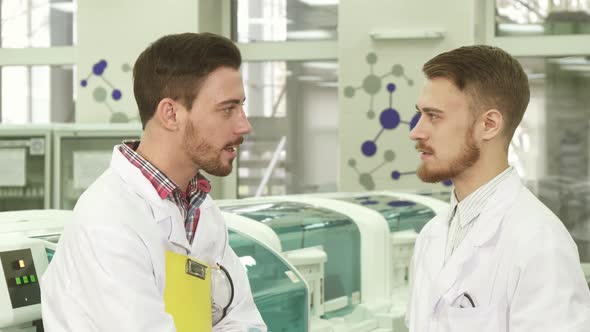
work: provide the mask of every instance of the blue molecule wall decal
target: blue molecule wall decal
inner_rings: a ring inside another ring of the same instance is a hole
[[[135,120],[139,120],[138,116],[134,117],[130,117],[124,112],[120,110],[116,111],[114,103],[120,101],[124,96],[124,95],[121,89],[115,87],[106,77],[106,72],[108,65],[108,61],[102,59],[93,64],[90,73],[85,78],[80,81],[80,86],[83,88],[88,88],[91,80],[94,77],[98,78],[100,82],[104,83],[107,86],[101,85],[97,85],[92,92],[92,94],[94,101],[105,105],[105,106],[111,114],[109,122],[114,123],[126,123]],[[130,72],[131,68],[130,64],[124,64],[120,67],[122,72]]]
[[[360,151],[363,157],[368,158],[372,158],[377,155],[380,155],[379,150],[378,141],[384,132],[398,129],[400,125],[407,125],[409,130],[413,130],[420,118],[420,113],[415,113],[409,121],[404,121],[399,111],[393,105],[393,96],[399,86],[394,82],[387,82],[385,86],[389,99],[388,105],[379,112],[378,120],[381,128],[373,138],[365,139],[360,145]],[[390,71],[380,75],[374,74],[374,66],[377,62],[378,58],[376,54],[371,52],[366,57],[366,61],[370,68],[370,72],[363,80],[361,86],[346,86],[343,91],[344,97],[349,98],[354,98],[358,90],[362,90],[370,96],[368,109],[366,113],[367,119],[372,120],[377,116],[374,103],[375,97],[382,89],[383,85],[383,80],[391,76],[405,80],[406,86],[414,86],[414,81],[406,76],[403,65],[397,64],[393,65]],[[372,174],[386,164],[394,161],[396,156],[393,150],[387,149],[381,154],[384,161],[372,169],[365,172],[360,171],[357,167],[357,160],[351,157],[348,161],[349,167],[353,168],[358,176],[359,182],[365,189],[370,190],[375,189],[376,185]],[[394,182],[406,175],[415,175],[416,171],[405,171],[393,170],[390,177]],[[452,185],[449,180],[442,183],[445,187]]]

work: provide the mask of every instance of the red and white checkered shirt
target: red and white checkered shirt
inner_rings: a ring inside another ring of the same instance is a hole
[[[179,187],[169,178],[135,151],[141,141],[126,141],[118,147],[120,152],[129,160],[131,164],[137,167],[153,186],[162,199],[167,199],[175,203],[178,207],[185,221],[185,228],[188,241],[192,244],[200,216],[200,207],[210,191],[210,182],[203,176],[199,173],[193,178],[189,182],[186,192],[183,193]]]

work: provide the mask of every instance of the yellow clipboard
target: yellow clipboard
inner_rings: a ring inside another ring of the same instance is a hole
[[[185,255],[167,251],[166,254],[166,281],[164,295],[165,309],[167,313],[171,314],[174,320],[177,332],[203,332],[212,331],[210,267],[205,263],[192,259]]]

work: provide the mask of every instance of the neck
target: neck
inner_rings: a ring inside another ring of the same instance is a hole
[[[178,148],[170,148],[181,146],[180,142],[175,142],[170,139],[165,139],[163,134],[152,135],[145,130],[141,142],[136,152],[148,161],[155,167],[173,181],[179,187],[182,192],[186,191],[189,181],[198,173],[198,168],[191,161],[187,159],[185,154]]]
[[[487,153],[487,155],[482,151],[479,160],[471,167],[452,179],[455,189],[455,194],[458,201],[462,200],[504,171],[509,165],[507,159],[507,153],[503,151],[496,153]]]

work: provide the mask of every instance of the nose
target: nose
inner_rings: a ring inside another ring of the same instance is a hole
[[[423,118],[421,115],[416,124],[411,130],[409,134],[410,139],[415,141],[418,140],[424,140],[428,137],[423,127]]]
[[[252,132],[252,127],[243,108],[242,108],[241,112],[239,116],[237,129],[236,130],[236,134],[241,135],[245,135],[251,132]]]

